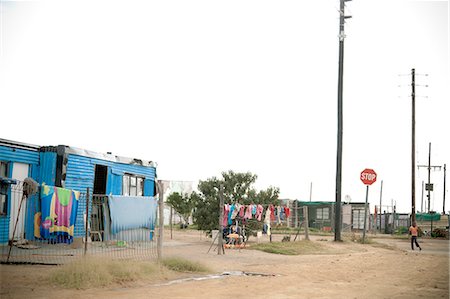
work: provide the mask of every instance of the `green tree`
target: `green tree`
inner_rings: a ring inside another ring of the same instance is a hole
[[[198,185],[199,194],[193,214],[194,218],[194,223],[198,225],[198,230],[203,230],[209,233],[213,230],[218,228],[219,208],[219,191],[220,185],[223,185],[223,191],[224,203],[238,203],[246,205],[251,203],[258,204],[278,204],[279,188],[273,187],[258,192],[253,186],[258,176],[249,172],[243,173],[236,173],[231,170],[222,174],[222,178],[213,177],[204,181],[200,181]],[[263,223],[255,221],[248,221],[247,234],[253,234],[253,231],[261,229]]]
[[[182,217],[184,224],[188,224],[188,220],[192,213],[192,211],[196,202],[197,194],[193,193],[190,195],[186,194],[182,194],[182,195],[177,192],[173,192],[175,193],[170,194],[166,202],[168,204]]]

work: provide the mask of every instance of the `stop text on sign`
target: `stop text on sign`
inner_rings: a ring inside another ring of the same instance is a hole
[[[377,176],[376,172],[372,169],[366,169],[362,171],[360,177],[361,180],[364,184],[369,185],[373,184],[376,180]]]

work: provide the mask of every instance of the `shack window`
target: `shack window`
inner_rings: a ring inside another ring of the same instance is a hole
[[[143,196],[144,192],[144,178],[131,174],[124,174],[123,177],[123,183],[122,194],[126,196]]]
[[[0,194],[0,215],[6,215],[7,213],[7,195],[3,194]],[[6,178],[7,176],[7,163],[2,161],[0,161],[0,176]]]
[[[320,208],[316,209],[316,219],[324,220],[328,220],[329,218],[329,208],[327,207],[325,208]]]

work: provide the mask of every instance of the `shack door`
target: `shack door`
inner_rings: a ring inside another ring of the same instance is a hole
[[[11,205],[10,212],[9,239],[15,239],[19,240],[25,238],[25,225],[26,205],[26,201],[24,198],[21,208],[20,203],[22,199],[23,195],[23,183],[24,179],[28,177],[29,169],[29,165],[27,164],[14,162],[12,168],[12,178],[21,182],[16,185],[11,185],[11,197],[10,201]],[[17,225],[14,233],[14,227],[16,224],[17,220]],[[20,213],[19,212],[19,206],[20,208]]]
[[[353,209],[353,229],[362,230],[364,229],[364,209]]]

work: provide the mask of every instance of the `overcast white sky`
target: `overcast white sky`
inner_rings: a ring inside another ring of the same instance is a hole
[[[235,171],[250,171],[258,175],[257,188],[280,187],[282,198],[309,200],[311,181],[313,201],[335,201],[339,0],[305,1],[258,1],[166,0],[155,1],[1,1],[0,118],[0,137],[40,145],[67,145],[102,152],[157,161],[159,178],[170,180],[199,181],[231,169]],[[353,16],[346,25],[344,80],[343,199],[348,194],[353,201],[364,202],[366,189],[359,178],[363,168],[373,168],[378,174],[378,181],[369,189],[370,208],[380,200],[380,181],[383,180],[383,205],[395,201],[399,212],[410,212],[411,202],[411,76],[405,76],[415,67],[417,75],[416,83],[430,87],[417,87],[416,110],[416,156],[418,164],[428,164],[428,143],[432,142],[432,165],[450,165],[449,114],[449,1],[357,0],[347,3],[347,13]],[[443,171],[431,172],[435,190],[431,197],[432,209],[442,212]],[[424,168],[417,171],[416,207],[421,208],[421,182],[428,179]],[[447,192],[446,211],[450,208]]]

